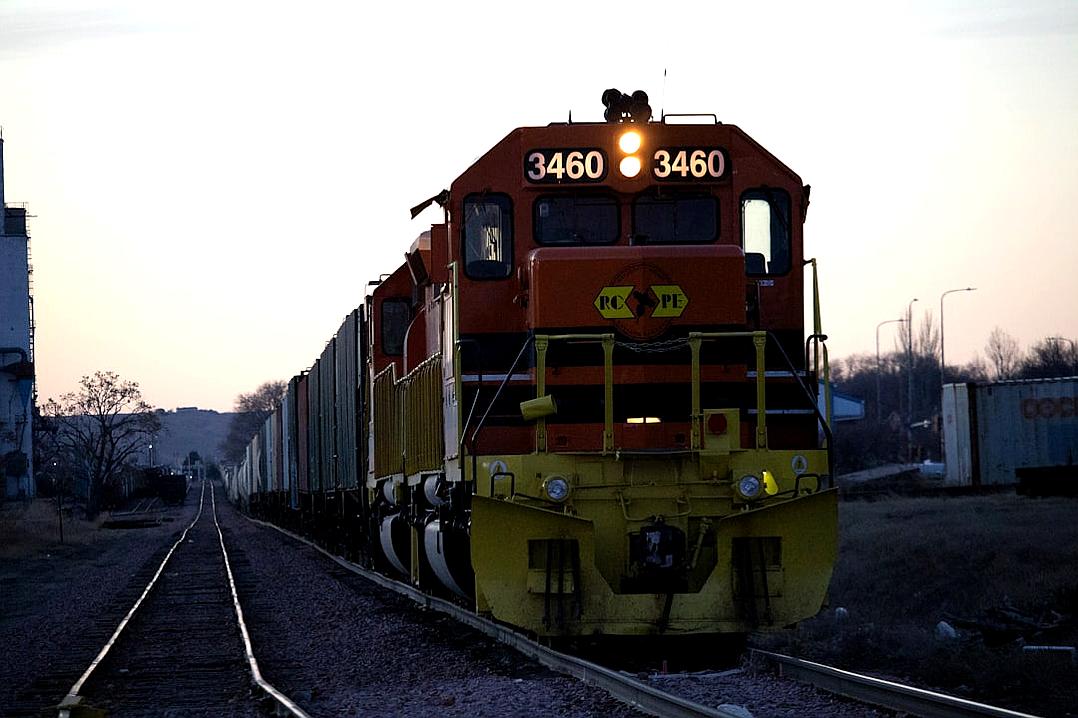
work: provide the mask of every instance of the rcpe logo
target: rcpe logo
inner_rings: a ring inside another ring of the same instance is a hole
[[[650,339],[661,335],[668,327],[672,319],[681,316],[690,301],[687,295],[663,272],[652,264],[643,263],[630,266],[618,273],[609,284],[600,290],[593,303],[602,317],[614,321],[618,331],[634,339]]]

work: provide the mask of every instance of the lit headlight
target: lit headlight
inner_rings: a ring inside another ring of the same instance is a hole
[[[738,482],[737,487],[737,491],[740,496],[748,501],[756,498],[761,494],[762,484],[759,478],[753,475],[744,475]]]
[[[547,498],[555,502],[563,502],[568,496],[570,487],[568,481],[563,477],[555,475],[549,477],[543,482],[542,489]]]
[[[628,131],[621,135],[619,139],[619,147],[621,151],[627,154],[633,154],[640,148],[642,143],[641,136],[637,131]]]
[[[620,161],[619,167],[622,175],[628,178],[633,178],[639,174],[642,166],[639,158],[635,156],[627,156]]]

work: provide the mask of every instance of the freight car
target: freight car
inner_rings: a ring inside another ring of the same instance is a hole
[[[1049,379],[1015,380],[993,382],[949,384],[943,387],[942,400],[943,429],[947,484],[957,486],[1018,485],[1019,490],[1033,494],[1055,493],[1078,494],[1078,376]]]
[[[815,262],[804,257],[802,229],[810,194],[797,175],[741,130],[707,115],[652,117],[645,94],[604,93],[605,121],[516,128],[442,191],[412,210],[413,217],[437,203],[445,218],[413,241],[402,265],[376,282],[309,369],[291,379],[283,399],[227,478],[231,495],[252,513],[311,535],[320,543],[434,594],[454,597],[475,610],[540,637],[742,633],[761,626],[785,626],[816,614],[824,599],[836,552],[836,505],[827,421],[816,400],[817,381],[828,381],[826,346],[820,325]],[[811,273],[814,326],[805,336],[806,271]]]

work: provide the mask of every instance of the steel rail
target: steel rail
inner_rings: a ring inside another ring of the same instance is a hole
[[[779,675],[801,682],[810,684],[821,689],[866,703],[897,711],[928,718],[1037,718],[1028,714],[1014,711],[848,671],[805,660],[766,651],[752,649],[751,653],[762,658],[777,667]]]
[[[621,673],[582,659],[555,651],[506,626],[480,616],[454,603],[428,595],[413,587],[369,570],[333,554],[305,538],[275,525],[244,515],[252,522],[275,530],[318,551],[344,568],[382,587],[407,597],[423,607],[444,613],[549,668],[603,690],[618,700],[651,715],[673,718],[739,718],[738,714],[696,703],[662,691]]]
[[[220,525],[218,521],[215,498],[215,492],[211,483],[211,500],[213,511],[213,517],[219,540],[234,606],[245,649],[245,655],[252,678],[262,691],[272,699],[278,706],[297,718],[311,718],[306,712],[262,677],[252,646],[243,615],[234,578]]]
[[[90,676],[107,655],[135,613],[141,605],[157,581],[175,550],[185,539],[188,533],[197,523],[201,516],[204,504],[205,484],[203,482],[199,503],[199,508],[194,519],[185,529],[177,541],[172,545],[148,584],[134,604],[124,617],[105,645],[68,692],[57,708],[59,718],[70,718],[72,711],[76,710],[81,704],[81,698],[78,694]]]
[[[83,710],[82,699],[79,693],[86,682],[108,654],[132,618],[153,588],[176,549],[183,543],[189,532],[200,520],[204,505],[204,498],[207,482],[202,481],[198,510],[193,520],[184,530],[179,538],[169,549],[150,581],[134,604],[128,611],[105,645],[71,688],[57,707],[58,718],[69,718]],[[214,519],[218,534],[235,607],[249,665],[253,678],[260,688],[280,706],[298,718],[310,718],[306,713],[262,678],[255,660],[239,603],[234,580],[216,513],[215,493],[211,483],[210,488]]]

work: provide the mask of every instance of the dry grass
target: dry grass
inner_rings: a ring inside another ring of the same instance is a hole
[[[975,632],[963,632],[958,641],[940,642],[933,636],[936,624],[950,615],[977,620],[991,610],[1009,606],[1036,618],[1050,611],[1073,615],[1078,611],[1078,505],[1073,499],[1032,499],[1006,495],[980,497],[915,499],[896,498],[872,502],[844,502],[840,504],[840,549],[830,592],[831,606],[847,608],[850,616],[840,622],[831,610],[789,632],[760,639],[768,645],[856,670],[906,674],[918,682],[1048,714],[1065,715],[1069,706],[1078,705],[1078,674],[1072,666],[1033,664],[1013,640],[996,646]],[[1076,645],[1078,626],[1072,621],[1067,628],[1049,635],[1029,636],[1032,643]]]
[[[0,559],[14,559],[32,556],[59,548],[59,527],[55,499],[35,499],[31,501],[7,502],[0,505]],[[81,511],[65,505],[64,524],[64,546],[79,546],[96,543],[100,536],[98,532],[103,516],[92,522],[80,518]]]
[[[831,588],[832,604],[858,611],[865,620],[890,622],[901,618],[933,615],[945,612],[967,615],[998,607],[1007,601],[1030,614],[1052,607],[1059,609],[1067,596],[1073,600],[1078,583],[1078,502],[1066,499],[1030,499],[1008,495],[982,497],[899,499],[871,502],[844,502],[840,509],[840,552]]]

